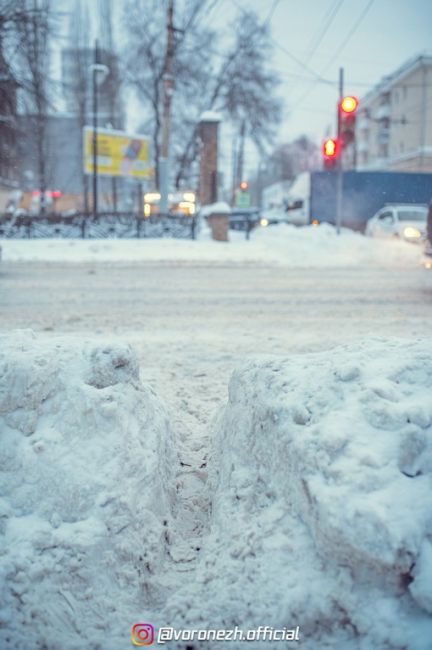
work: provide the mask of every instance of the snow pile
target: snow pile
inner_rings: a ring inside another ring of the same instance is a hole
[[[420,262],[420,251],[418,246],[397,240],[372,239],[344,228],[338,236],[334,227],[328,224],[298,228],[288,223],[252,230],[250,242],[246,240],[244,232],[229,231],[229,242],[217,242],[210,239],[209,229],[203,224],[200,234],[200,240],[160,239],[94,239],[90,240],[66,239],[0,240],[5,261],[38,261],[75,263],[90,262],[130,263],[141,262],[160,262],[190,264],[245,264],[295,268],[376,267],[395,267],[418,266]]]
[[[176,458],[172,436],[163,407],[152,391],[140,384],[137,359],[129,346],[57,339],[48,343],[27,332],[20,332],[12,336],[0,336],[0,464],[1,582],[4,586],[0,612],[0,644],[2,648],[120,648],[129,636],[131,621],[138,620],[149,602],[157,602],[159,588],[154,576],[161,570],[173,496],[169,489]]]
[[[300,626],[300,638],[309,650],[332,648],[375,650],[431,650],[432,627],[432,343],[378,339],[321,353],[252,362],[233,374],[229,388],[229,400],[215,427],[211,482],[214,491],[212,524],[194,583],[186,586],[170,599],[165,614],[179,626],[252,629],[267,625],[277,628]],[[279,643],[251,642],[250,647],[279,647]]]
[[[318,226],[297,227],[290,224],[283,224],[257,229],[254,233],[254,242],[273,254],[274,259],[280,264],[300,268],[325,267],[382,266],[393,266],[404,265],[414,262],[418,265],[419,261],[419,251],[417,247],[398,240],[369,238],[360,233],[346,228],[342,228],[339,236],[335,227],[330,224],[323,223]]]
[[[202,113],[199,120],[201,122],[218,122],[222,121],[222,119],[221,114],[211,110],[209,110]]]

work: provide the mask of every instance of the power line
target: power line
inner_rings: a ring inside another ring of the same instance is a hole
[[[288,56],[298,65],[308,72],[311,75],[315,78],[315,80],[320,82],[333,85],[333,81],[325,79],[319,74],[299,59],[283,46],[279,44],[276,40],[272,38],[272,41],[274,45]]]
[[[324,74],[327,71],[337,58],[341,52],[346,46],[356,31],[368,12],[372,5],[375,0],[369,0],[368,4],[365,7],[360,15],[355,22],[351,29],[342,43],[338,48],[328,64],[326,66],[320,73],[320,75]],[[311,85],[303,94],[297,102],[297,109],[301,106],[302,102],[308,97],[313,88]]]
[[[315,40],[315,44],[311,45],[311,49],[306,60],[306,63],[310,63],[309,62],[321,43],[324,37],[328,31],[339,10],[343,4],[344,0],[336,0],[335,4],[332,7],[328,13],[324,21],[323,27],[321,32]]]
[[[334,62],[338,57],[339,55],[349,42],[356,31],[367,14],[375,0],[369,0],[368,4],[367,4],[358,18],[344,40],[335,53],[326,67],[322,70],[321,74],[328,70]]]
[[[316,79],[318,79],[324,83],[334,83],[324,79],[317,73],[298,58],[283,46],[278,43],[271,35],[270,38],[272,43],[298,65],[304,69]],[[278,4],[279,4],[280,0],[274,0],[273,4],[266,18],[263,22],[263,27],[267,26],[276,9]],[[232,0],[237,9],[243,13],[247,13],[247,10],[236,0]]]
[[[263,24],[263,26],[267,27],[271,20],[273,16],[275,11],[281,0],[274,0],[271,8],[268,15]]]

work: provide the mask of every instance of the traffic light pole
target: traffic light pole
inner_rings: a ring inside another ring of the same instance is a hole
[[[336,224],[337,234],[340,234],[342,215],[343,178],[343,144],[341,136],[341,107],[340,109],[341,102],[344,96],[344,68],[339,68],[339,98],[337,112],[337,141],[339,144],[339,155],[337,161],[336,190]]]

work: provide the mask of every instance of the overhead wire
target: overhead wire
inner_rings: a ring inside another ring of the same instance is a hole
[[[328,82],[325,80],[312,69],[303,62],[291,52],[286,48],[279,43],[270,35],[271,40],[275,46],[283,52],[289,57],[298,65],[304,69],[312,76],[316,79],[318,79],[322,82]],[[281,0],[274,0],[274,1],[270,9],[269,13],[263,22],[263,26],[267,25],[271,19],[280,1]],[[237,0],[233,0],[233,4],[237,7],[237,9],[243,13],[246,13],[247,11]]]
[[[263,26],[267,27],[271,20],[273,16],[275,11],[281,0],[274,0],[271,8],[267,17],[264,21]]]
[[[369,1],[361,13],[358,17],[344,40],[338,48],[332,57],[329,63],[321,70],[320,75],[323,75],[327,71],[337,58],[342,51],[347,45],[357,30],[363,20],[370,9],[372,5],[375,0],[369,0]],[[297,101],[295,106],[293,110],[300,108],[305,99],[309,96],[313,88],[311,85]],[[332,84],[336,83],[333,80]]]
[[[336,0],[325,17],[323,22],[323,26],[321,31],[316,38],[312,40],[313,46],[312,44],[305,63],[309,63],[328,31],[342,5],[345,0]]]
[[[288,57],[314,77],[315,81],[320,81],[321,83],[332,84],[335,82],[328,80],[323,77],[309,66],[302,61],[273,38],[272,39],[273,44],[280,50],[285,53]]]
[[[328,70],[337,58],[342,51],[347,45],[357,30],[363,20],[369,11],[371,7],[375,0],[369,0],[368,4],[366,5],[344,40],[338,48],[330,61],[323,70],[321,74]]]

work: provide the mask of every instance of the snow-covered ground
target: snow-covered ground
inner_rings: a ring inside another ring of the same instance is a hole
[[[183,629],[255,629],[264,625],[279,629],[299,626],[305,647],[311,650],[339,647],[355,650],[429,650],[432,631],[432,341],[370,340],[320,353],[251,361],[232,374],[227,402],[212,424],[208,479],[198,509],[208,498],[212,513],[206,529],[197,540],[200,558],[184,557],[175,537],[185,535],[185,512],[176,515],[176,486],[179,463],[165,408],[153,391],[141,384],[136,356],[129,346],[60,337],[48,342],[27,331],[1,337],[0,422],[3,440],[1,450],[2,594],[0,639],[4,648],[38,648],[65,648],[118,648],[124,646],[132,623],[140,621]],[[262,641],[249,643],[252,648],[279,647]],[[172,641],[167,648],[185,648]],[[211,641],[198,647],[216,648]]]
[[[0,240],[5,261],[29,261],[74,262],[92,261],[111,262],[144,262],[221,263],[278,265],[301,268],[328,266],[335,267],[370,265],[383,267],[419,264],[419,247],[396,240],[383,240],[367,238],[361,234],[345,229],[338,236],[334,227],[325,223],[316,227],[297,228],[290,225],[283,224],[254,230],[250,241],[246,241],[244,233],[230,231],[230,241],[226,243],[211,241],[207,230],[203,232],[198,240],[152,239],[104,239],[98,240],[42,239],[22,240],[6,239]]]
[[[0,563],[5,589],[1,598],[0,647],[34,650],[127,648],[133,623],[207,627],[301,626],[301,646],[308,650],[339,647],[353,650],[430,650],[431,430],[431,277],[418,266],[419,247],[392,241],[374,242],[350,232],[338,239],[329,228],[294,230],[284,227],[257,232],[250,243],[240,237],[226,245],[207,241],[76,241],[76,255],[53,257],[58,241],[2,241],[5,259],[0,266],[0,330],[10,334],[0,338],[0,428],[5,444],[0,445],[2,547]],[[239,648],[237,643],[188,643],[195,649]],[[21,262],[11,261],[7,247],[17,244],[26,252]],[[86,246],[111,246],[111,261]],[[236,250],[256,251],[249,259],[234,256]],[[38,261],[30,261],[32,244],[40,248]],[[287,647],[282,643],[262,642],[261,648]],[[150,263],[142,251],[158,248]],[[129,245],[136,246],[137,259],[128,258]],[[31,326],[37,334],[12,330]]]

